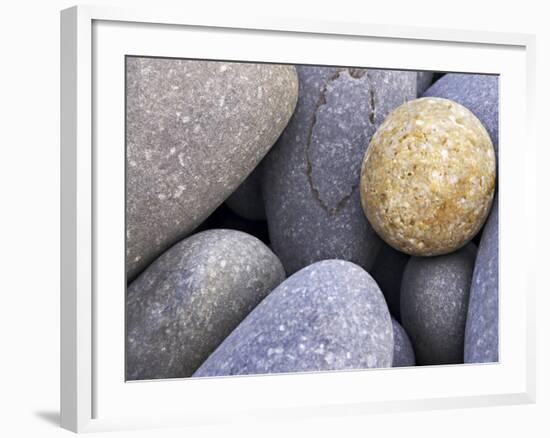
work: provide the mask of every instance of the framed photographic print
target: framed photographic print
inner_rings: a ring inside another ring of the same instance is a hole
[[[407,410],[533,402],[534,398],[534,320],[531,264],[526,256],[534,242],[535,177],[532,127],[534,84],[533,36],[384,26],[266,19],[201,17],[184,14],[78,6],[61,12],[62,136],[62,395],[61,424],[74,432],[212,423],[238,419]],[[514,224],[527,224],[520,236]]]

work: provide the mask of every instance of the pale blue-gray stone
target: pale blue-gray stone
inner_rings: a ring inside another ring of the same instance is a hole
[[[369,271],[380,246],[380,240],[366,219],[361,206],[358,186],[361,163],[370,140],[376,129],[390,112],[405,101],[416,98],[416,72],[409,72],[298,66],[299,96],[295,112],[277,143],[265,158],[262,187],[271,241],[286,270],[290,274],[314,262],[325,259],[341,259],[351,261]]]
[[[401,322],[410,337],[415,352],[417,365],[454,364],[463,362],[464,354],[464,336],[472,274],[476,255],[476,246],[471,243],[459,250],[449,254],[432,257],[411,257],[405,269],[401,287]]]
[[[433,75],[434,77],[433,72],[427,71],[421,71],[417,72],[417,96],[419,97],[432,85]]]
[[[468,313],[466,325],[464,357],[466,363],[498,362],[499,358],[498,346],[499,342],[499,293],[498,282],[499,274],[498,197],[495,197],[491,213],[484,227],[476,260],[471,288]]]
[[[391,366],[394,346],[391,318],[381,292],[369,274],[359,267],[349,262],[337,260],[326,260],[308,266],[287,279],[262,301],[216,350],[196,372],[194,377],[251,374],[282,373],[308,371],[358,369]]]
[[[259,240],[242,232],[230,230],[209,230],[188,237],[164,253],[152,264],[128,287],[126,306],[126,376],[127,380],[186,377],[191,375],[200,365],[262,299],[285,278],[283,267],[275,255]]]
[[[409,337],[403,327],[392,317],[392,322],[394,342],[393,367],[398,367],[415,366],[415,354]]]

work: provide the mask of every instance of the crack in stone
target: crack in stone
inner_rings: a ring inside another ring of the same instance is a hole
[[[305,151],[306,161],[306,175],[312,194],[321,207],[330,214],[336,214],[341,210],[359,186],[359,181],[351,187],[350,191],[342,197],[335,207],[331,207],[325,204],[321,197],[319,189],[315,185],[312,174],[312,165],[309,153],[314,128],[317,122],[317,114],[320,108],[326,104],[326,94],[328,86],[337,79],[343,73],[347,71],[350,76],[355,79],[359,79],[366,75],[370,83],[370,78],[368,74],[368,70],[361,71],[361,69],[340,69],[331,76],[323,86],[318,100],[315,106],[313,113],[312,121],[308,132]],[[369,120],[373,125],[376,112],[374,91],[371,85],[370,90],[370,109]]]

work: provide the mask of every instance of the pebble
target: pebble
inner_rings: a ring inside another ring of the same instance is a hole
[[[495,199],[490,216],[484,228],[475,264],[470,294],[468,314],[466,323],[464,357],[466,363],[474,363],[495,362],[499,361],[499,289],[498,285],[499,271],[498,205],[498,199]]]
[[[401,292],[401,315],[403,327],[409,335],[415,352],[417,364],[423,365],[455,364],[464,362],[464,335],[472,275],[476,254],[475,245],[470,244],[451,254],[433,257],[411,257],[405,269]]]
[[[128,57],[126,75],[127,90],[126,117],[127,178],[126,209],[126,269],[129,282],[161,253],[182,238],[188,235],[235,190],[257,165],[278,138],[292,114],[296,103],[298,83],[294,66],[151,58]]]
[[[409,337],[401,325],[392,317],[392,322],[394,342],[393,362],[392,367],[406,367],[415,365],[415,354]]]
[[[326,260],[308,266],[287,279],[262,301],[216,350],[196,372],[193,377],[250,374],[284,373],[308,371],[359,369],[392,366],[394,344],[391,318],[382,294],[375,282],[367,272],[352,263],[338,260]]]
[[[127,314],[126,375],[127,380],[189,377],[256,305],[284,280],[285,274],[282,265],[275,255],[259,240],[242,232],[230,230],[209,230],[186,238],[165,252],[152,264],[128,287],[126,309]]]
[[[339,259],[351,261],[368,270],[371,268],[380,246],[380,241],[361,211],[358,186],[361,160],[372,135],[390,111],[405,101],[416,97],[416,72],[408,72],[300,66],[297,70],[299,79],[299,97],[295,112],[282,136],[263,162],[262,188],[271,241],[288,274],[323,259]]]
[[[421,97],[424,92],[432,85],[432,83],[434,75],[432,72],[426,71],[421,71],[417,72],[417,97]]]

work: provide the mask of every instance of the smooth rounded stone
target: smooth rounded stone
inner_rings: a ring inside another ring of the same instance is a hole
[[[479,119],[486,129],[490,137],[494,147],[496,155],[498,159],[499,129],[499,87],[497,75],[470,74],[448,73],[438,80],[424,93],[423,97],[439,97],[452,100],[462,105],[467,108]]]
[[[366,216],[377,233],[390,245],[396,249],[412,255],[429,256],[445,254],[462,247],[476,235],[485,221],[491,206],[495,187],[496,169],[494,150],[487,132],[481,123],[468,109],[450,100],[437,98],[422,98],[405,103],[391,113],[374,135],[364,158],[361,174],[361,200]]]
[[[421,71],[417,72],[417,97],[421,97],[424,92],[431,86],[433,79],[434,76],[433,72],[427,71]]]
[[[498,346],[499,342],[499,304],[498,293],[499,263],[498,259],[499,249],[498,222],[498,199],[495,198],[491,213],[485,225],[476,259],[471,288],[467,320],[466,324],[464,356],[465,362],[470,363],[497,362],[499,358]]]
[[[377,256],[373,266],[370,272],[373,277],[379,286],[386,300],[391,314],[399,321],[401,320],[400,313],[400,291],[403,272],[410,256],[394,249],[388,245],[382,242],[382,246]]]
[[[126,108],[127,183],[126,204],[126,268],[128,280],[132,279],[158,255],[175,242],[186,236],[226,199],[257,165],[277,139],[290,118],[296,103],[298,82],[294,66],[129,57],[126,64],[127,101]]]
[[[417,365],[457,364],[463,362],[464,336],[471,280],[476,254],[475,245],[471,244],[451,254],[433,257],[411,257],[405,269],[401,292],[401,311],[402,325],[409,335],[416,355]]]
[[[139,276],[128,288],[126,306],[126,328],[127,332],[126,355],[126,378],[130,380],[186,377],[191,375],[212,352],[268,293],[284,280],[285,274],[282,265],[275,255],[259,240],[242,232],[230,230],[210,230],[188,237],[164,253]]]
[[[249,374],[284,373],[293,372],[391,367],[393,355],[393,333],[390,315],[379,288],[369,274],[355,264],[338,260],[326,260],[308,266],[287,279],[262,301],[216,350],[193,376],[215,376]]]
[[[380,246],[380,241],[361,211],[358,187],[361,160],[372,135],[388,113],[403,102],[416,96],[416,73],[393,71],[301,66],[297,68],[300,83],[298,103],[294,114],[279,140],[264,160],[262,187],[271,240],[275,250],[289,274],[317,261],[325,259],[340,259],[352,261],[369,271]]]
[[[233,212],[246,219],[253,220],[265,220],[266,218],[264,204],[261,189],[261,162],[236,190],[226,201],[226,203]]]
[[[402,326],[392,317],[392,323],[394,343],[393,362],[392,367],[400,367],[415,366],[415,354],[409,337]]]

